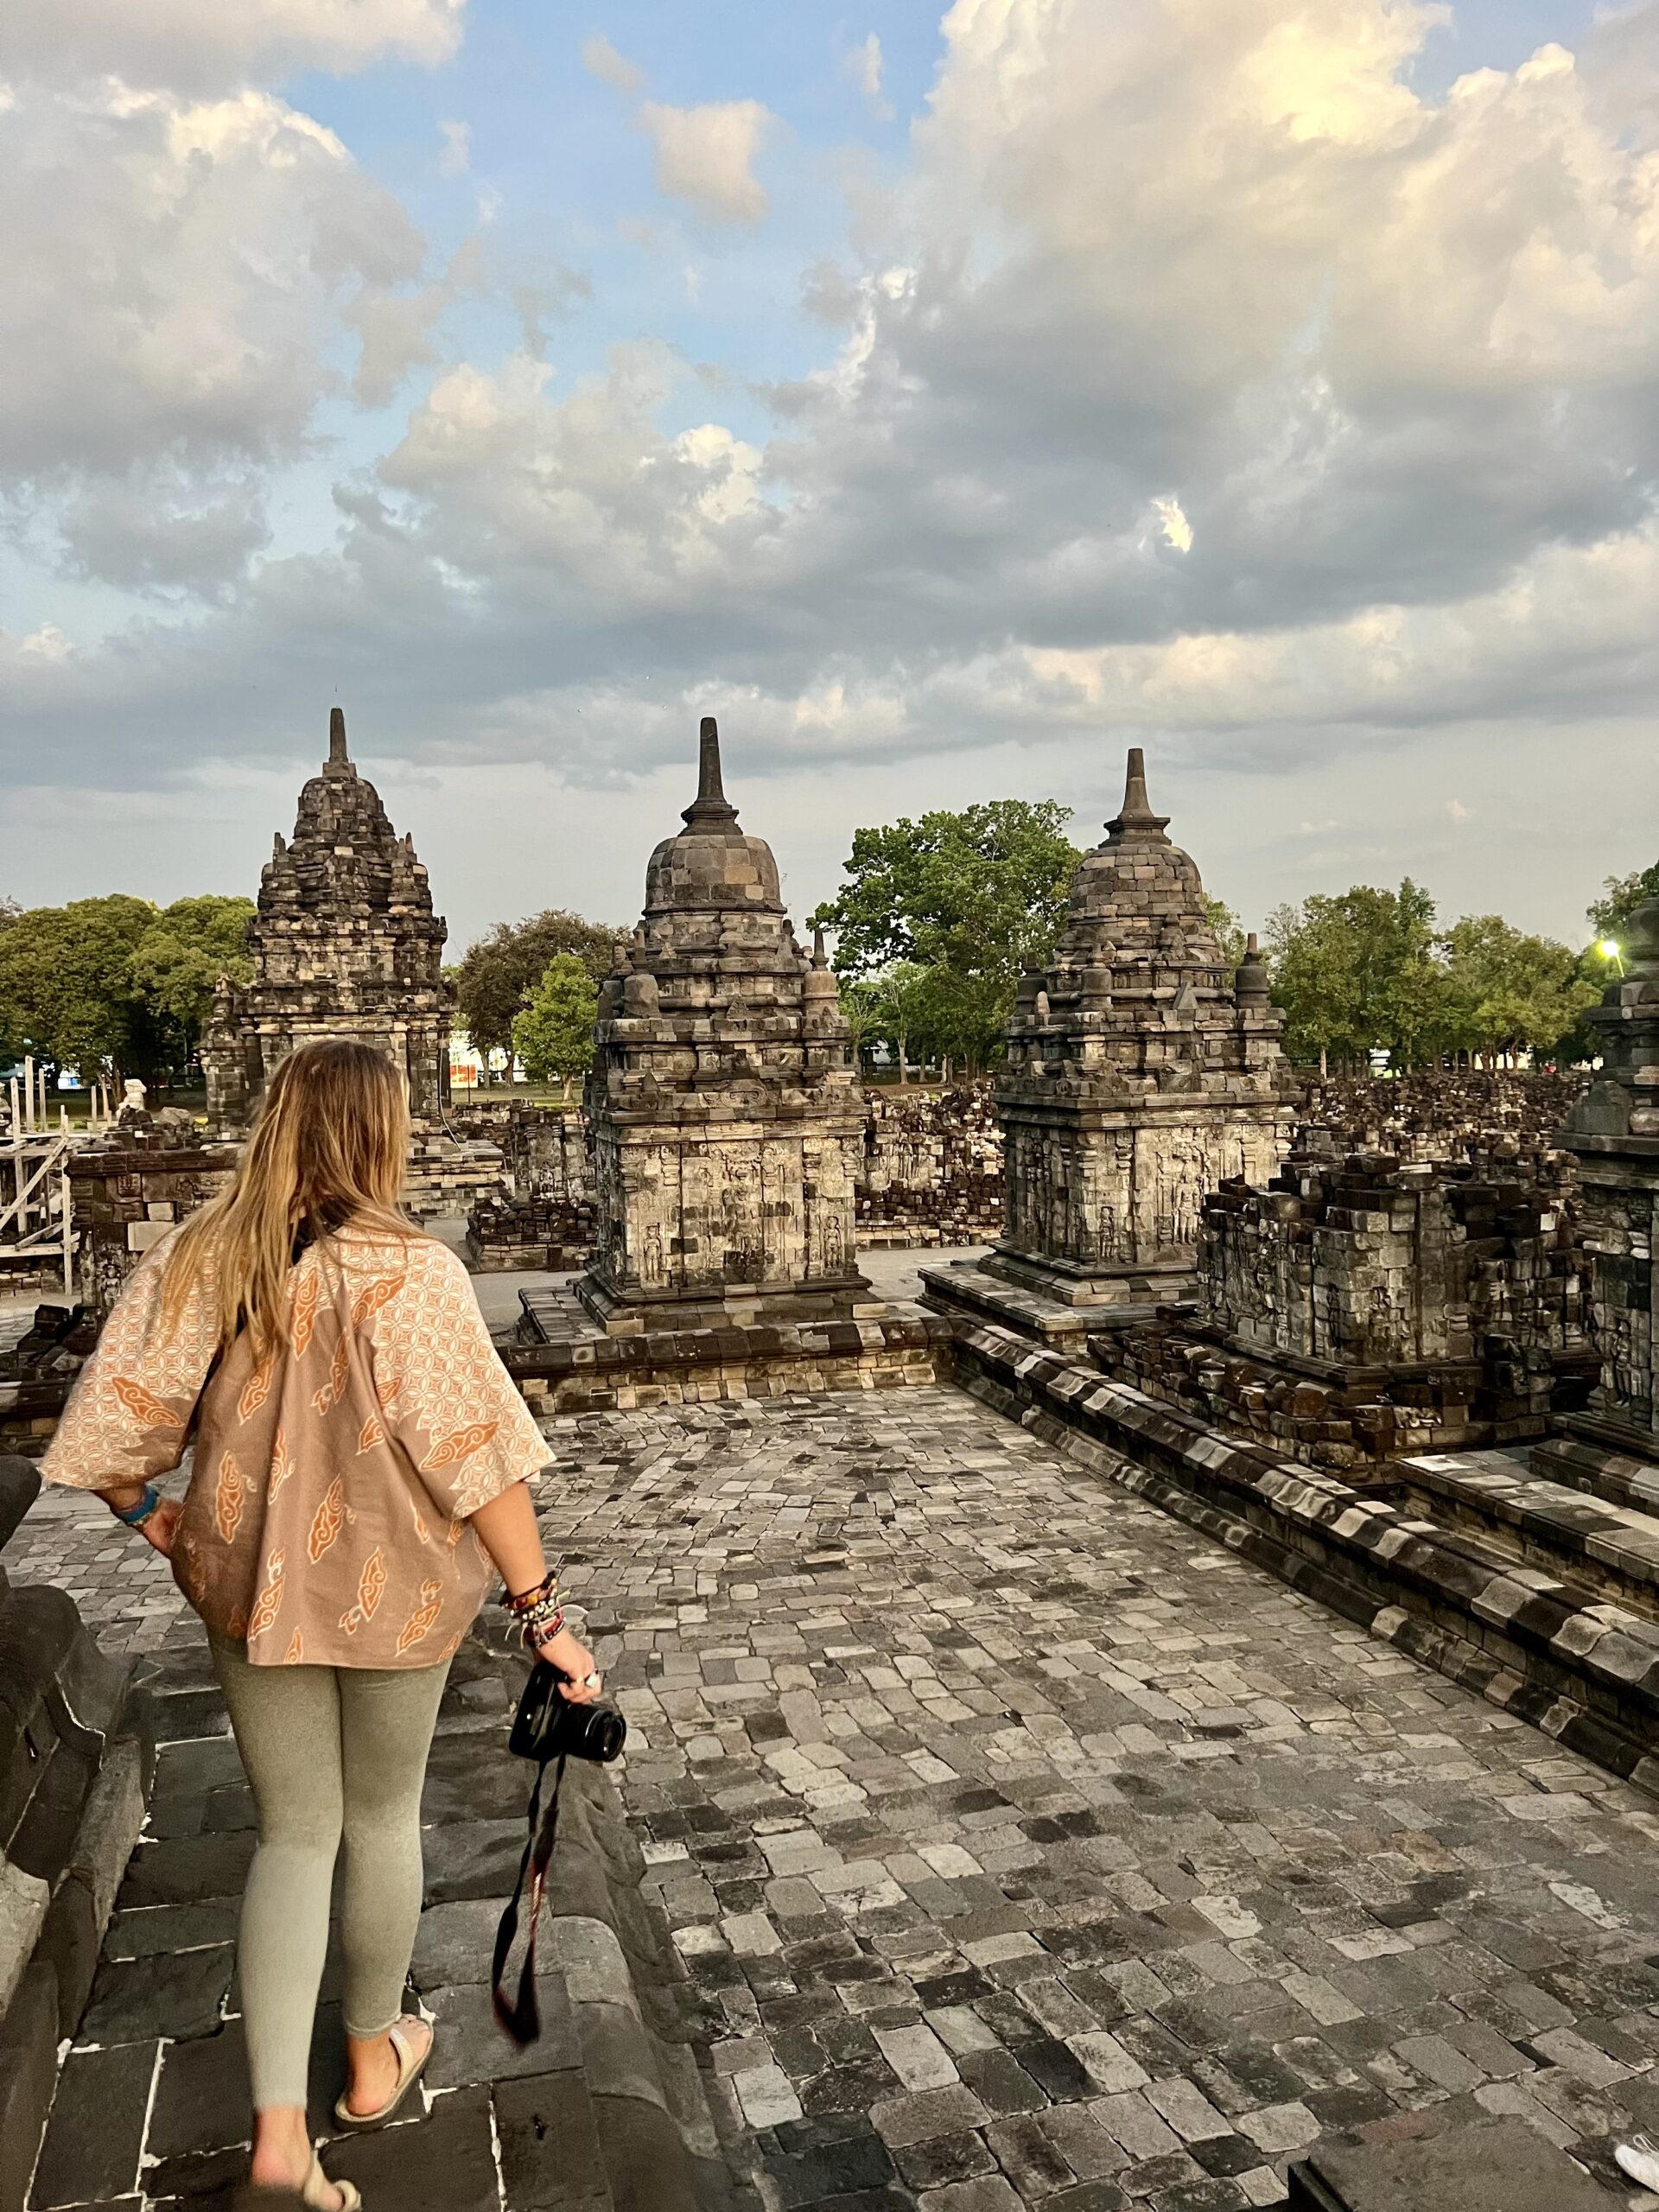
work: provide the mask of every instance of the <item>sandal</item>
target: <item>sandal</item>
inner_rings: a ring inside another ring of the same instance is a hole
[[[325,2174],[319,2158],[314,2150],[312,2164],[300,2191],[302,2202],[314,2212],[325,2212],[327,2199],[322,2192],[337,2191],[340,2201],[333,2212],[360,2212],[362,2198],[355,2184],[347,2180],[333,2180]]]
[[[431,2056],[436,2037],[429,2022],[425,2046],[416,2053],[412,2049],[402,2020],[387,2031],[398,2059],[398,2076],[390,2098],[374,2111],[362,2114],[350,2108],[345,2092],[335,2103],[334,2116],[340,2126],[349,2132],[366,2132],[382,2127],[394,2117],[411,2087],[421,2076]],[[349,2205],[344,2212],[353,2212]]]

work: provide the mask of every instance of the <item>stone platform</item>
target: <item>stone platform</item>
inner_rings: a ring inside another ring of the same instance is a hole
[[[1152,1306],[1120,1308],[1080,1306],[1013,1283],[990,1270],[978,1256],[920,1269],[922,1303],[932,1312],[970,1325],[990,1324],[1078,1357],[1086,1357],[1088,1337],[1112,1319],[1151,1319]]]
[[[936,1382],[949,1371],[951,1338],[949,1324],[917,1308],[871,1306],[872,1319],[645,1331],[613,1337],[596,1328],[570,1281],[522,1291],[521,1318],[503,1357],[528,1403],[538,1415],[614,1410],[725,1399],[774,1398],[804,1391],[894,1389]]]

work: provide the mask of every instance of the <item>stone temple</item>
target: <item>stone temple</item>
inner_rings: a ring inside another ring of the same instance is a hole
[[[644,916],[601,989],[588,1106],[594,1136],[595,1261],[577,1287],[583,1307],[610,1332],[849,1319],[869,1294],[854,1263],[854,1181],[862,1147],[863,1116],[849,1033],[821,941],[809,957],[798,944],[781,899],[777,864],[767,843],[744,832],[723,791],[716,721],[701,723],[699,789],[679,833],[659,842],[648,862]]]
[[[995,1100],[1004,1128],[1007,1211],[1003,1236],[982,1272],[1020,1291],[1071,1307],[1137,1305],[1185,1294],[1192,1287],[1203,1195],[1230,1177],[1266,1180],[1287,1150],[1300,1091],[1281,1048],[1282,1015],[1269,1004],[1268,978],[1253,944],[1236,976],[1229,974],[1210,921],[1198,870],[1149,806],[1141,749],[1129,750],[1124,802],[1103,842],[1084,857],[1072,883],[1068,918],[1051,967],[1024,976],[1007,1032],[1007,1059]]]
[[[302,787],[292,841],[276,836],[247,933],[254,974],[245,987],[221,982],[202,1047],[210,1122],[223,1135],[245,1128],[270,1072],[298,1044],[320,1039],[353,1039],[386,1052],[406,1077],[410,1112],[418,1128],[436,1116],[441,1093],[441,1065],[448,1048],[451,995],[441,973],[447,925],[435,912],[427,875],[409,837],[396,836],[378,791],[349,760],[343,710],[331,710],[328,760]]]

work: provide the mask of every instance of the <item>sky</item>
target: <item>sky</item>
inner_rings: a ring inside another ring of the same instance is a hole
[[[1487,911],[1577,942],[1600,880],[1659,856],[1659,0],[961,0],[943,13],[916,0],[23,0],[0,18],[0,896],[249,892],[342,704],[355,755],[423,858],[457,950],[493,923],[558,904],[619,924],[638,914],[646,855],[693,795],[697,718],[715,712],[744,827],[771,840],[798,914],[834,892],[855,827],[993,798],[1058,798],[1085,844],[1117,806],[1126,747],[1145,747],[1153,797],[1215,891],[1255,926],[1281,900],[1412,874],[1451,917]]]

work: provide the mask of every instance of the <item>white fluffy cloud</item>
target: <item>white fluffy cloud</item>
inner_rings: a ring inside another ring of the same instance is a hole
[[[582,49],[582,64],[589,73],[616,89],[627,92],[638,91],[645,81],[644,73],[638,67],[626,60],[602,34],[595,33],[588,38]]]
[[[0,73],[53,81],[116,76],[128,82],[198,92],[250,79],[266,84],[302,67],[348,72],[389,54],[428,67],[450,59],[460,44],[467,0],[80,0],[54,6],[47,0],[15,0],[0,12]]]
[[[663,194],[683,201],[716,223],[755,226],[764,220],[768,209],[768,194],[753,174],[753,165],[774,119],[762,105],[749,99],[680,108],[646,101],[639,109],[639,120],[656,142],[655,181]]]

